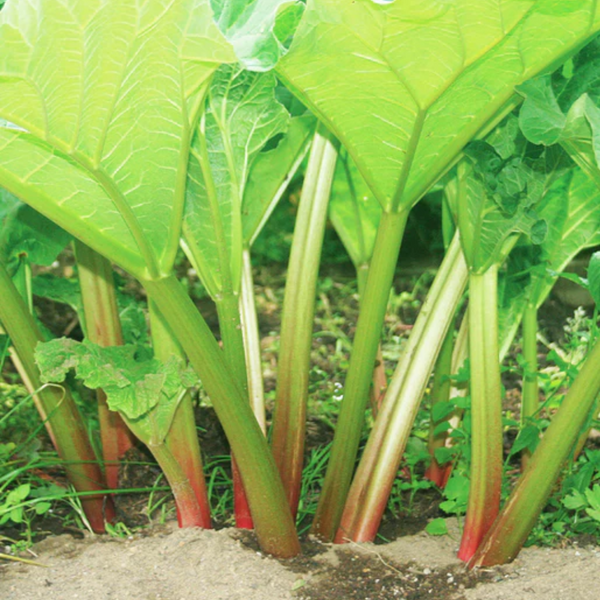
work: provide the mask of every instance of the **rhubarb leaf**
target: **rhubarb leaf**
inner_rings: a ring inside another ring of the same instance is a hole
[[[308,0],[306,11],[288,53],[276,67],[284,81],[325,123],[349,151],[384,210],[413,205],[456,160],[465,144],[506,114],[514,100],[514,87],[565,60],[600,29],[600,12],[594,0],[564,3],[553,0],[453,0],[411,0],[385,3],[339,0]]]
[[[329,217],[335,229],[343,243],[357,271],[361,268],[369,264],[373,252],[377,230],[381,216],[381,208],[350,156],[344,152],[338,161],[329,206]]]
[[[534,253],[517,248],[509,258],[507,271],[501,279],[500,291],[506,285],[506,290],[500,294],[499,323],[502,356],[506,353],[521,321],[522,313],[526,302],[531,302],[539,308],[547,298],[558,276],[580,251],[600,244],[600,189],[584,172],[574,167],[554,182],[537,209],[537,214],[548,224],[546,238]],[[515,253],[520,253],[520,259],[516,258]]]
[[[285,53],[302,15],[305,6],[301,1],[293,0],[211,0],[211,5],[217,25],[226,38],[232,45],[238,58],[245,68],[256,71],[266,71],[274,67],[281,55]]]
[[[98,251],[142,278],[170,271],[178,247],[189,143],[207,81],[221,62],[236,62],[235,54],[212,20],[209,0],[91,2],[72,0],[13,0],[0,13],[0,116],[22,129],[0,127],[0,181],[11,191]]]
[[[520,114],[520,125],[523,132],[530,141],[548,146],[559,142],[579,165],[600,187],[600,40],[596,39],[581,51],[572,61],[572,69],[558,71],[550,75],[532,80],[519,87],[519,91],[525,98]]]
[[[264,149],[257,155],[251,168],[242,203],[242,225],[244,241],[250,247],[258,236],[300,165],[308,150],[313,135],[316,129],[316,119],[310,114],[291,117],[287,131],[275,148]]]
[[[254,73],[225,65],[217,71],[208,93],[207,106],[199,129],[194,138],[189,162],[187,195],[183,228],[185,245],[206,288],[214,298],[228,285],[236,291],[240,285],[243,243],[242,208],[246,186],[253,163],[269,140],[286,131],[290,114],[275,98],[276,79],[273,74]]]
[[[139,349],[131,345],[115,347],[101,347],[88,341],[80,342],[64,338],[37,345],[36,358],[44,382],[62,382],[69,370],[73,369],[86,387],[93,389],[101,388],[105,392],[109,408],[120,413],[137,437],[149,445],[157,445],[163,442],[170,428],[175,412],[184,392],[197,383],[197,377],[181,360],[173,355],[165,364],[153,358],[139,358]]]
[[[23,259],[30,264],[46,266],[51,265],[59,254],[71,240],[70,235],[31,207],[18,201],[13,202],[11,209],[6,206],[5,199],[10,195],[6,191],[0,198],[0,203],[5,204],[4,219],[0,218],[0,259],[11,273]]]
[[[465,151],[466,157],[459,166],[457,204],[458,225],[460,230],[463,249],[468,266],[473,272],[483,273],[493,264],[502,260],[505,245],[511,237],[524,233],[536,244],[541,243],[546,235],[547,225],[535,212],[534,207],[543,194],[543,177],[520,155],[504,160],[489,143],[481,141],[470,144]]]

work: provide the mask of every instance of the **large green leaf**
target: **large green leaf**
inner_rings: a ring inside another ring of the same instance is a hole
[[[457,158],[464,145],[504,113],[514,98],[514,87],[567,57],[600,29],[600,9],[596,1],[559,2],[554,0],[403,0],[382,5],[366,0],[309,0],[304,17],[288,53],[279,64],[278,71],[295,92],[315,111],[348,149],[384,209],[413,205]]]
[[[23,259],[30,263],[49,266],[70,241],[72,237],[59,227],[29,206],[18,201],[7,192],[3,190],[0,196],[0,260],[11,272]]]
[[[478,141],[470,144],[465,151],[465,156],[458,169],[457,220],[461,235],[461,241],[467,264],[473,272],[483,273],[493,264],[501,261],[504,255],[506,242],[513,236],[525,233],[538,245],[545,237],[547,226],[534,210],[535,205],[540,201],[545,191],[546,172],[536,170],[540,159],[532,161],[518,153],[504,159],[489,142]]]
[[[109,409],[120,412],[133,432],[146,444],[155,445],[163,443],[171,425],[176,409],[186,390],[197,383],[197,378],[181,359],[173,356],[165,363],[149,358],[141,359],[136,356],[137,347],[129,345],[116,347],[102,347],[88,341],[80,342],[64,338],[37,345],[36,358],[44,382],[63,382],[69,370],[74,369],[78,378],[90,389],[101,389],[106,393]]]
[[[312,136],[316,129],[316,119],[310,114],[291,117],[287,131],[274,149],[264,149],[256,157],[250,171],[242,203],[242,226],[245,245],[251,246],[271,214],[303,160],[308,150]]]
[[[518,88],[525,100],[520,112],[520,124],[523,132],[532,142],[548,146],[559,143],[566,149],[578,165],[600,186],[600,39],[596,39],[579,53],[566,68],[553,74],[530,81]]]
[[[242,208],[246,185],[254,161],[270,139],[286,130],[289,119],[288,111],[275,98],[276,79],[273,74],[255,73],[224,65],[217,72],[209,90],[206,110],[193,142],[189,165],[186,208],[183,228],[185,243],[208,291],[214,297],[227,287],[237,289],[240,283],[243,245]]]
[[[356,269],[369,264],[373,252],[377,230],[381,214],[381,208],[357,168],[354,162],[346,153],[342,153],[338,161],[329,207],[329,216],[333,225],[344,245]]]
[[[304,8],[303,3],[297,0],[210,0],[217,24],[227,39],[233,46],[239,59],[246,68],[258,71],[265,71],[271,69],[286,50],[288,43],[296,28]]]
[[[171,269],[178,243],[191,127],[195,122],[208,79],[220,63],[236,61],[234,52],[213,21],[208,0],[131,0],[111,1],[89,0],[11,0],[0,14],[0,116],[24,130],[0,128],[0,179],[8,189],[99,251],[139,276],[154,277]]]
[[[558,276],[581,250],[600,244],[600,190],[584,172],[574,167],[554,183],[537,210],[539,216],[544,219],[547,225],[546,239],[532,252],[524,248],[517,248],[515,256],[511,255],[508,264],[507,271],[503,278],[505,293],[500,295],[500,335],[502,351],[506,352],[518,328],[525,305],[529,301],[539,308],[547,298]]]

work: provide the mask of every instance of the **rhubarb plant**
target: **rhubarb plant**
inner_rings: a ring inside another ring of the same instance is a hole
[[[32,396],[38,412],[59,455],[66,463],[67,476],[77,491],[91,494],[82,498],[82,506],[92,528],[96,531],[104,532],[104,522],[114,519],[114,508],[111,501],[99,492],[106,490],[106,482],[88,436],[83,419],[69,390],[63,390],[42,386],[39,373],[34,361],[34,350],[37,343],[46,339],[33,314],[31,302],[31,264],[50,265],[69,241],[70,236],[47,219],[3,190],[0,205],[0,287],[3,299],[0,308],[0,322],[9,337],[4,345],[12,344],[9,352],[13,363]]]
[[[581,250],[595,246],[600,242],[600,189],[579,167],[570,169],[551,186],[538,208],[538,215],[546,221],[548,228],[545,240],[534,251],[526,246],[515,249],[509,258],[507,272],[504,278],[500,314],[501,357],[505,354],[521,321],[523,357],[525,362],[521,419],[522,427],[539,411],[539,395],[537,353],[538,310],[548,296],[558,277]],[[524,456],[528,458],[529,452],[525,451]]]
[[[143,356],[143,350],[130,346],[103,347],[88,341],[80,342],[63,338],[42,344],[36,351],[36,359],[44,382],[63,383],[69,369],[75,369],[76,375],[90,389],[102,389],[105,394],[108,407],[120,414],[127,425],[150,450],[163,470],[175,496],[181,526],[185,527],[202,525],[196,516],[201,512],[196,495],[188,477],[166,443],[166,439],[181,401],[189,388],[197,384],[197,377],[180,358],[172,356],[164,363]]]
[[[521,234],[526,234],[535,245],[541,243],[546,235],[547,225],[534,210],[546,190],[546,156],[530,158],[527,153],[528,145],[522,138],[510,153],[502,142],[506,139],[502,130],[512,129],[510,119],[504,126],[490,136],[489,141],[474,142],[465,149],[465,157],[458,167],[458,193],[456,199],[456,215],[466,261],[469,268],[469,347],[471,378],[472,447],[471,456],[471,486],[466,520],[459,557],[464,560],[469,560],[498,513],[500,502],[503,456],[502,452],[501,391],[498,337],[497,282],[498,269]]]
[[[251,241],[256,237],[281,194],[284,183],[298,166],[306,150],[306,143],[312,119],[301,116],[291,119],[286,107],[275,98],[277,83],[273,73],[253,73],[236,66],[223,66],[217,71],[209,89],[205,109],[192,145],[188,174],[187,199],[183,225],[184,247],[208,292],[216,303],[223,346],[229,366],[244,394],[252,393],[254,412],[264,431],[265,420],[260,363],[249,370],[246,360],[260,358],[256,327],[248,326],[257,318],[248,303],[252,290],[245,290],[246,302],[241,306],[242,285],[252,286],[249,257]],[[237,468],[234,461],[235,505],[237,527],[252,528],[252,522],[242,489]],[[255,166],[263,174],[267,163],[271,169],[266,186],[256,182]],[[282,136],[278,144],[272,151],[261,152],[270,141]],[[246,190],[254,173],[253,185],[246,197]],[[295,373],[306,371],[296,365]],[[283,365],[280,370],[282,374],[287,371]]]
[[[29,2],[13,0],[0,12],[0,38],[2,42],[0,97],[0,116],[19,128],[0,128],[1,184],[95,250],[139,278],[197,370],[225,428],[244,479],[259,538],[266,550],[284,555],[296,554],[299,546],[273,459],[237,378],[228,376],[228,363],[208,327],[171,271],[179,244],[190,144],[212,74],[223,63],[234,64],[238,60],[233,47],[215,25],[211,8],[207,0],[179,0],[168,5],[156,0],[140,6],[133,1],[95,5],[69,0],[67,12],[60,1]],[[251,41],[256,64],[266,69],[283,50],[290,31],[285,2],[269,1],[236,5],[235,10],[219,18],[231,39],[247,48]]]
[[[517,486],[471,561],[471,565],[491,565],[512,560],[522,546],[541,511],[566,460],[576,446],[581,431],[588,418],[600,389],[600,381],[597,374],[599,350],[597,343],[591,351],[584,365],[531,458]],[[598,189],[600,172],[597,149],[598,103],[597,71],[598,45],[597,40],[578,55],[568,67],[552,75],[530,82],[521,89],[526,99],[520,114],[520,125],[525,136],[534,143],[547,145],[560,144]],[[586,237],[585,217],[590,214],[584,201],[581,212],[583,237]],[[586,200],[594,199],[597,195],[588,188]]]
[[[520,101],[514,87],[567,58],[600,29],[600,17],[594,0],[559,5],[552,0],[493,2],[484,7],[470,0],[459,0],[451,5],[435,1],[378,3],[365,1],[348,4],[342,0],[312,0],[307,3],[306,12],[287,54],[276,67],[279,74],[294,93],[329,127],[349,152],[383,209],[354,343],[359,352],[353,353],[345,387],[345,394],[325,483],[312,531],[330,539],[337,529],[359,442],[365,406],[385,308],[408,211],[457,160],[466,144],[501,120]]]

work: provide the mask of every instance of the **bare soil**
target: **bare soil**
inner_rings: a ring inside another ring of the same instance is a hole
[[[332,546],[312,541],[306,542],[304,556],[293,560],[278,561],[255,550],[251,534],[228,529],[218,531],[180,530],[171,524],[125,539],[98,537],[76,540],[67,535],[46,538],[34,547],[36,557],[28,556],[45,567],[3,562],[0,566],[0,597],[4,600],[72,600],[84,598],[94,600],[386,600],[397,598],[412,600],[594,600],[598,599],[597,582],[600,566],[600,551],[595,547],[561,549],[528,548],[511,565],[470,572],[454,557],[458,538],[449,537],[435,538],[423,533],[401,538],[387,545],[355,544]]]

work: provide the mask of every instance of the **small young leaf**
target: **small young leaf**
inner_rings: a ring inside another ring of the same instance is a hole
[[[439,536],[448,534],[448,530],[446,520],[442,518],[436,518],[429,522],[425,528],[425,531],[429,534],[435,536]]]
[[[438,402],[432,406],[431,411],[431,417],[434,422],[438,422],[445,419],[455,411],[455,404],[448,402]]]
[[[584,495],[580,492],[574,489],[571,494],[567,496],[562,500],[562,504],[567,508],[571,510],[576,510],[580,509],[584,507],[588,504]]]
[[[450,431],[451,427],[450,423],[447,421],[443,421],[436,424],[433,430],[433,436],[437,436],[441,435]]]
[[[52,504],[49,502],[39,502],[34,505],[35,511],[37,515],[41,515],[46,513],[51,508]]]
[[[14,508],[10,511],[9,515],[11,520],[15,523],[22,523],[23,521],[23,507],[18,507],[20,508]]]
[[[519,92],[524,95],[526,99],[520,111],[519,120],[522,131],[530,141],[535,144],[552,145],[558,141],[566,124],[566,118],[559,105],[552,88],[550,76],[528,81],[519,87]]]
[[[592,489],[587,489],[585,492],[585,496],[590,506],[596,511],[600,511],[600,485],[595,484]]]
[[[532,451],[534,451],[539,442],[540,430],[534,425],[527,425],[521,429],[511,449],[510,454],[513,455],[526,449]]]
[[[452,460],[454,456],[455,452],[453,449],[445,447],[435,448],[434,454],[436,461],[440,464],[445,464]]]
[[[24,500],[29,494],[32,486],[28,483],[22,484],[7,494],[6,504],[17,504]]]

